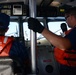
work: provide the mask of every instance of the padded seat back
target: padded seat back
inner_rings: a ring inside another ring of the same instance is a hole
[[[12,65],[13,60],[7,57],[0,57],[0,75],[14,75]]]

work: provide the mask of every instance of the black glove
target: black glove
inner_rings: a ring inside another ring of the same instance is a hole
[[[28,28],[33,30],[34,32],[43,33],[41,32],[45,29],[44,28],[38,20],[34,18],[29,18],[28,21]]]

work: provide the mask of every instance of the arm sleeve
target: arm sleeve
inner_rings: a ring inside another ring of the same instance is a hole
[[[65,36],[66,39],[67,37],[70,41],[72,45],[72,49],[75,49],[76,51],[76,28],[74,28],[74,30],[73,28],[69,34]]]

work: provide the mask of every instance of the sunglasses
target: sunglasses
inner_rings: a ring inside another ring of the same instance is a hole
[[[65,17],[66,21],[67,19],[69,16],[69,15]]]

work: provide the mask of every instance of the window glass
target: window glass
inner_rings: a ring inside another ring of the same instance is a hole
[[[26,22],[23,23],[23,28],[24,36],[25,40],[30,40],[30,30],[28,28],[28,23]]]
[[[58,35],[61,35],[62,32],[62,30],[61,30],[60,26],[62,23],[67,23],[65,21],[50,22],[48,23],[49,30]],[[67,26],[67,29],[71,29]],[[66,25],[68,25],[66,24]]]
[[[29,23],[25,22],[23,24],[23,29],[25,40],[30,40],[30,29],[28,29],[28,24]],[[37,34],[37,39],[43,38],[42,37],[42,35],[38,33]],[[42,21],[41,24],[43,25]]]
[[[61,35],[62,31],[60,27],[61,23],[67,23],[64,21],[57,21],[55,22],[49,22],[48,24],[49,30],[58,35]],[[23,29],[25,40],[30,40],[30,30],[28,28],[28,24],[29,23],[25,22],[23,24]],[[45,37],[43,36],[42,35],[42,34],[37,33],[37,39],[41,39]],[[70,29],[68,26],[66,27],[69,29]],[[42,21],[41,24],[43,25]]]
[[[8,36],[20,37],[19,36],[19,27],[17,26],[19,26],[17,22],[10,22],[9,28],[5,35]]]

